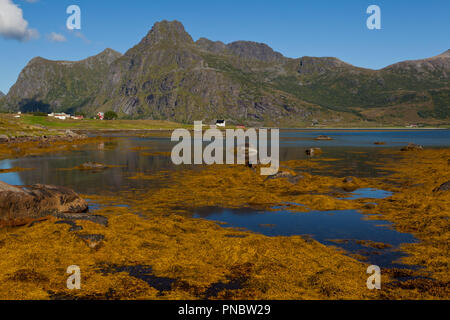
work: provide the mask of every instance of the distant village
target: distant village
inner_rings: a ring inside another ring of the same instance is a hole
[[[56,119],[63,120],[69,119],[76,120],[83,120],[85,116],[81,115],[72,115],[64,113],[54,113],[52,112],[47,115],[48,117],[52,117]],[[96,119],[100,120],[104,120],[105,116],[103,112],[98,112],[95,118]],[[16,118],[21,118],[22,114],[22,112],[16,112],[18,113],[13,116]]]
[[[58,113],[53,112],[46,115],[50,117],[61,120],[68,120],[66,119],[75,120],[82,120],[86,118],[82,115],[71,115],[64,112]],[[216,120],[215,123],[210,125],[210,128],[226,128],[226,120]],[[419,123],[415,124],[409,124],[404,127],[408,128],[424,128],[426,124]],[[94,118],[98,120],[105,120],[105,112],[98,112]],[[321,127],[320,123],[317,119],[313,119],[311,123],[311,127]],[[19,118],[22,116],[22,112],[17,112],[14,116],[15,118]],[[237,128],[245,129],[245,125],[236,125]],[[45,112],[39,115],[45,116]],[[205,127],[205,124],[201,125]],[[117,119],[117,114],[116,117]]]
[[[47,117],[53,117],[57,119],[64,120],[68,119],[77,120],[83,120],[85,116],[81,115],[72,115],[64,113],[51,113],[47,115],[49,116]],[[103,120],[104,120],[104,113],[102,112],[98,112],[96,118],[96,119]]]

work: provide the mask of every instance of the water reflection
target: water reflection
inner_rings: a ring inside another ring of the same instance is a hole
[[[34,170],[12,173],[0,174],[0,180],[15,185],[40,183],[67,186],[80,193],[97,194],[104,192],[115,192],[126,189],[144,189],[158,186],[158,181],[138,180],[128,179],[138,173],[156,173],[161,171],[178,170],[193,167],[188,165],[178,167],[172,164],[170,157],[162,155],[147,155],[139,150],[147,148],[146,152],[170,152],[174,144],[168,138],[119,136],[110,141],[95,145],[82,146],[71,152],[58,152],[51,154],[28,157],[17,159],[0,161],[0,169],[15,167],[36,168]],[[372,176],[380,176],[388,173],[378,167],[374,163],[393,156],[379,151],[387,148],[396,148],[409,142],[415,142],[429,147],[450,146],[450,130],[390,131],[361,132],[357,131],[328,131],[282,130],[280,136],[280,161],[303,159],[308,159],[304,149],[312,147],[320,147],[323,151],[321,157],[334,160],[329,162],[323,161],[328,167],[320,169],[304,169],[310,173],[343,177],[350,175],[359,177]],[[97,162],[109,165],[121,166],[99,172],[60,170],[74,167],[89,161]],[[313,139],[321,134],[333,137],[334,141],[317,141]],[[385,146],[377,146],[373,144],[374,140],[387,142]]]
[[[401,243],[411,243],[416,241],[412,235],[398,232],[388,227],[392,224],[386,221],[374,220],[368,220],[361,214],[354,210],[324,211],[312,211],[304,213],[285,211],[260,211],[248,208],[238,209],[227,209],[208,207],[195,210],[194,217],[227,223],[226,227],[234,227],[243,228],[269,236],[309,235],[323,244],[339,246],[351,253],[359,254],[366,257],[368,262],[384,267],[405,267],[404,265],[392,263],[397,259],[404,255],[396,250]],[[379,249],[368,247],[353,240],[364,240],[389,244],[390,248]],[[336,242],[330,240],[346,240]]]

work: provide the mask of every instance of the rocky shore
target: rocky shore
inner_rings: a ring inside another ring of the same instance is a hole
[[[51,215],[67,213],[84,213],[88,211],[88,206],[87,202],[71,189],[64,187],[38,184],[24,187],[13,186],[0,181],[0,225],[6,225],[10,226],[23,225],[34,220],[42,218]]]
[[[84,134],[79,134],[74,132],[70,130],[66,130],[63,134],[50,135],[34,136],[27,135],[21,136],[9,136],[4,134],[0,135],[0,144],[14,144],[32,142],[49,142],[47,143],[56,142],[70,142],[75,140],[86,139],[89,137]]]

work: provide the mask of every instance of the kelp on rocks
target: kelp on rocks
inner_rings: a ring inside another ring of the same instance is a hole
[[[412,155],[404,153],[401,159],[379,165],[395,173],[381,178],[346,179],[313,175],[288,169],[309,165],[304,161],[284,163],[283,170],[299,177],[294,184],[287,178],[268,179],[252,169],[242,166],[206,166],[198,170],[178,170],[164,177],[169,183],[156,190],[132,190],[110,195],[88,196],[103,205],[95,214],[108,215],[109,223],[105,226],[86,221],[78,222],[83,230],[70,232],[67,225],[55,224],[54,218],[25,228],[0,230],[0,298],[11,299],[87,298],[92,299],[372,299],[448,299],[448,236],[449,192],[432,192],[436,187],[449,179],[448,161],[450,150],[428,150]],[[359,209],[373,217],[392,221],[398,230],[415,234],[422,242],[402,247],[410,256],[403,260],[408,263],[422,265],[427,269],[408,272],[409,280],[400,283],[394,279],[398,272],[383,271],[382,290],[371,291],[366,288],[367,265],[348,256],[341,250],[300,236],[284,237],[271,237],[230,228],[223,228],[213,222],[189,217],[194,208],[215,207],[230,208],[249,207],[270,210],[287,203],[291,204],[288,209],[293,211]],[[366,207],[367,199],[348,200],[338,198],[349,189],[355,188],[375,188],[392,191],[394,195],[386,199],[377,199],[377,205]],[[66,267],[77,264],[81,269],[82,289],[73,291],[66,289]],[[84,236],[101,235],[98,246],[90,247],[79,237],[81,232]],[[128,205],[115,207],[111,202]],[[158,285],[158,280],[166,284],[164,288]]]

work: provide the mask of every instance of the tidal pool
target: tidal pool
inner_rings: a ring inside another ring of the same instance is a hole
[[[393,193],[389,191],[382,190],[373,188],[362,188],[356,190],[352,192],[347,196],[342,198],[343,199],[352,200],[368,198],[371,199],[383,199],[392,196]]]
[[[238,209],[201,208],[195,211],[194,217],[228,223],[222,227],[242,228],[269,236],[285,236],[300,235],[310,237],[326,245],[332,245],[340,247],[352,254],[357,254],[365,257],[367,262],[388,268],[397,267],[403,268],[407,266],[393,262],[404,255],[402,252],[398,251],[398,246],[403,243],[412,243],[417,240],[410,234],[399,232],[391,228],[390,222],[379,220],[370,220],[365,216],[354,210],[324,211],[297,212],[285,211],[260,211],[248,208]],[[367,243],[383,243],[389,246],[385,248],[375,248],[365,245]]]

